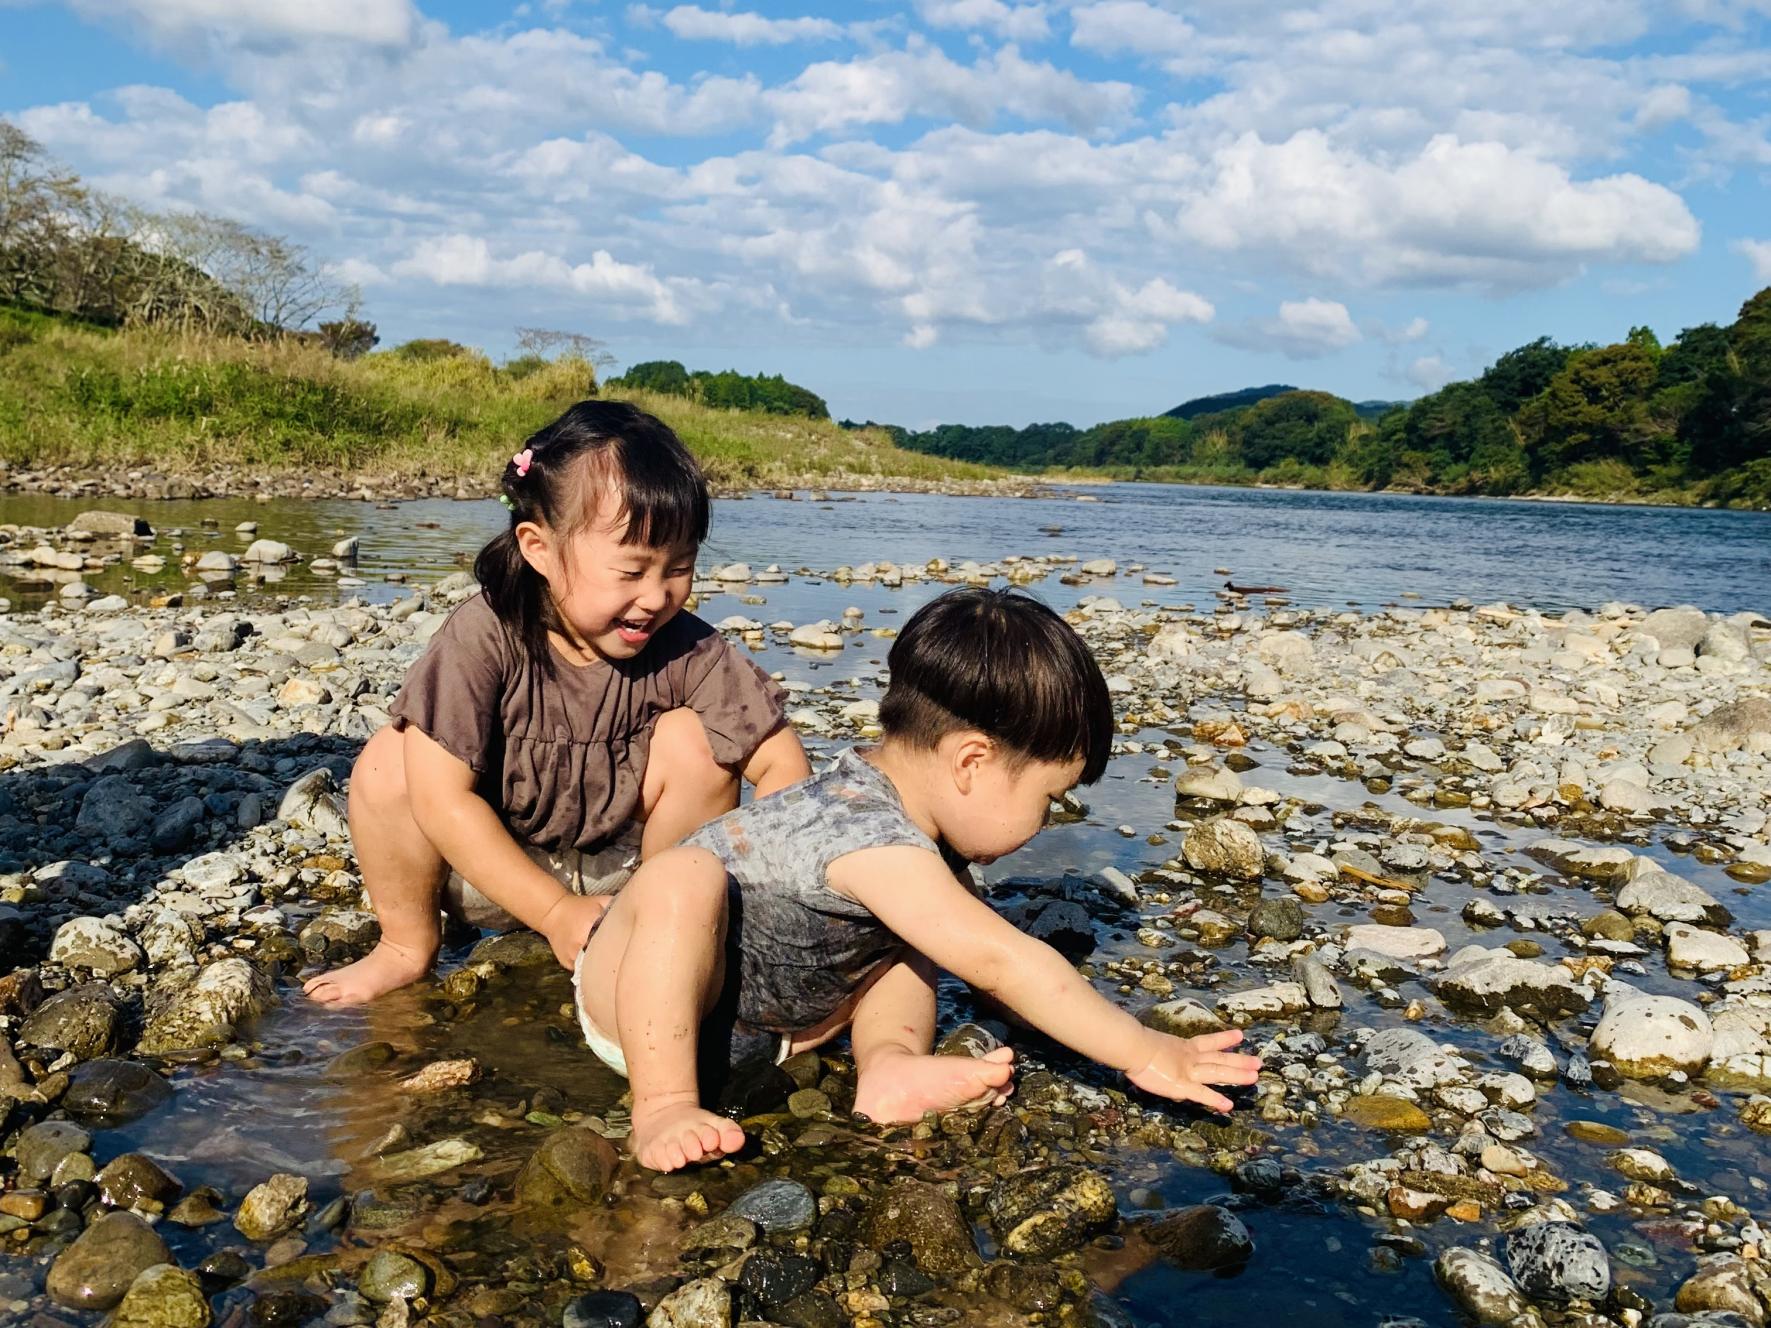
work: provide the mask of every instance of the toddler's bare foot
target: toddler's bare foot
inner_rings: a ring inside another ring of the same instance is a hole
[[[871,1060],[858,1080],[854,1111],[881,1125],[919,1121],[925,1112],[1000,1105],[1012,1090],[1014,1052],[1009,1047],[998,1047],[983,1057],[917,1055],[906,1052],[886,1052]]]
[[[673,1102],[649,1110],[636,1104],[632,1120],[631,1142],[635,1156],[642,1166],[661,1172],[672,1171],[696,1162],[716,1159],[742,1149],[745,1139],[742,1130],[732,1121],[704,1110],[692,1102]]]
[[[435,950],[420,951],[381,939],[364,959],[312,978],[304,984],[304,995],[319,1003],[345,1005],[361,1004],[422,979],[431,971],[435,957]]]

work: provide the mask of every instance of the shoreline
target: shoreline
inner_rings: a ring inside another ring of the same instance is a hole
[[[490,478],[420,473],[403,477],[361,471],[324,473],[275,469],[177,470],[138,466],[122,472],[79,467],[36,469],[0,468],[0,493],[79,500],[182,501],[243,498],[341,500],[383,503],[445,498],[460,501],[490,500],[497,495]],[[1597,496],[1544,492],[1502,495],[1451,493],[1406,488],[1350,489],[1212,480],[1127,479],[1123,477],[1010,473],[979,479],[935,478],[844,471],[735,479],[718,476],[716,467],[709,484],[717,497],[879,492],[924,493],[964,497],[1040,497],[1075,489],[1145,484],[1182,489],[1196,488],[1395,497],[1416,497],[1483,502],[1526,502],[1558,505],[1763,513],[1771,509],[1629,495]]]

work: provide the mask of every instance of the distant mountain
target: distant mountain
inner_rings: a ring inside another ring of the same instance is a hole
[[[1410,405],[1409,401],[1369,400],[1353,403],[1355,411],[1360,418],[1369,421],[1376,421],[1393,409]]]
[[[1166,417],[1191,420],[1201,416],[1252,405],[1272,397],[1299,390],[1293,386],[1278,384],[1262,386],[1194,398],[1162,414]]]

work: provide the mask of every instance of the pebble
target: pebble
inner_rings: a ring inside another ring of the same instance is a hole
[[[101,1215],[58,1256],[51,1267],[45,1285],[48,1295],[59,1305],[78,1310],[108,1310],[119,1303],[138,1275],[152,1266],[169,1263],[171,1256],[165,1244],[148,1224],[131,1212],[115,1211]]]

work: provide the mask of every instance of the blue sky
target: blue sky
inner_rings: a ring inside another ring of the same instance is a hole
[[[1161,411],[1190,396],[1280,380],[1363,398],[1411,398],[1537,336],[1608,341],[1645,322],[1667,340],[1692,323],[1728,320],[1771,272],[1771,0],[1199,0],[939,0],[675,5],[559,0],[506,4],[430,0],[0,0],[0,111],[97,187],[157,210],[200,208],[295,238],[360,292],[386,343],[444,335],[508,355],[517,325],[560,327],[601,337],[620,363],[675,357],[692,366],[783,373],[825,395],[835,414],[908,424],[1098,420]]]

